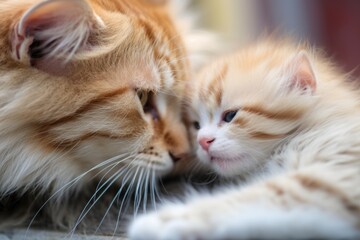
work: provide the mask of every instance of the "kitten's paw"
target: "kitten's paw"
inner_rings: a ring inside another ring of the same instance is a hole
[[[172,240],[209,239],[213,239],[214,237],[210,235],[212,231],[212,225],[207,219],[205,214],[195,214],[196,210],[191,211],[191,210],[181,206],[174,207],[165,209],[160,212],[142,216],[135,220],[131,226],[129,232],[130,239],[137,240],[153,239],[156,240]]]
[[[287,210],[257,206],[248,206],[239,210],[235,208],[222,209],[218,212],[216,207],[205,204],[206,202],[202,205],[175,205],[169,206],[159,212],[146,215],[140,217],[131,225],[129,233],[130,239],[137,240],[188,240],[205,239],[209,240],[214,239],[319,239],[359,239],[360,233],[349,223],[341,219],[315,209],[300,209]]]

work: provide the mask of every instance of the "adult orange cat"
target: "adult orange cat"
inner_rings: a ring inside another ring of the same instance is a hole
[[[247,179],[247,184],[231,185],[214,194],[195,195],[185,204],[170,204],[160,211],[138,219],[130,229],[130,238],[137,239],[313,239],[319,238],[332,239],[358,239],[360,235],[360,143],[360,93],[351,86],[348,75],[343,74],[324,58],[309,47],[281,41],[267,40],[254,45],[236,54],[217,61],[205,68],[192,88],[190,114],[197,132],[198,149],[197,157],[220,175],[234,180],[240,177]]]
[[[175,162],[187,155],[189,149],[186,132],[181,117],[181,100],[184,90],[184,82],[188,77],[188,61],[183,39],[172,17],[168,4],[163,1],[137,0],[8,0],[0,2],[0,157],[0,198],[14,192],[22,193],[29,190],[40,192],[57,192],[54,198],[61,198],[68,188],[80,189],[95,177],[103,180],[103,191],[112,184],[133,182],[134,187],[143,182],[138,191],[153,187],[151,180],[172,171]]]

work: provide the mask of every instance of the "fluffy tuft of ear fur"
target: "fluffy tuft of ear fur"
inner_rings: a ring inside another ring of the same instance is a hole
[[[316,79],[311,62],[306,51],[302,50],[291,60],[289,65],[288,67],[291,71],[291,77],[290,75],[288,86],[289,86],[291,90],[296,89],[301,91],[304,93],[314,93],[316,90]]]
[[[91,33],[102,23],[85,0],[47,0],[39,3],[26,11],[22,16],[20,20],[15,26],[11,39],[13,55],[19,61],[26,64],[30,64],[40,69],[49,67],[49,63],[42,67],[42,63],[50,61],[58,62],[60,60],[65,63],[71,60],[72,56],[81,49],[88,47],[88,40]],[[40,59],[46,59],[46,61],[37,61]]]

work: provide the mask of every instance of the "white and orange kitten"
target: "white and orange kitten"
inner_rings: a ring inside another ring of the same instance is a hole
[[[228,239],[269,238],[273,239],[306,238],[360,238],[360,92],[352,89],[346,81],[349,77],[343,74],[317,53],[305,46],[266,40],[244,50],[234,55],[220,60],[205,68],[193,86],[194,90],[191,97],[193,111],[192,116],[197,133],[198,148],[197,153],[199,159],[212,167],[215,172],[227,178],[245,177],[248,183],[231,186],[217,193],[192,197],[187,203],[169,204],[158,212],[143,216],[133,223],[130,229],[130,238],[135,239]]]

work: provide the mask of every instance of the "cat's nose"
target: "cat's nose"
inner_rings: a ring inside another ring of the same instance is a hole
[[[208,150],[210,146],[215,140],[215,138],[208,137],[204,137],[199,139],[199,143],[204,150],[207,151],[208,151]]]

